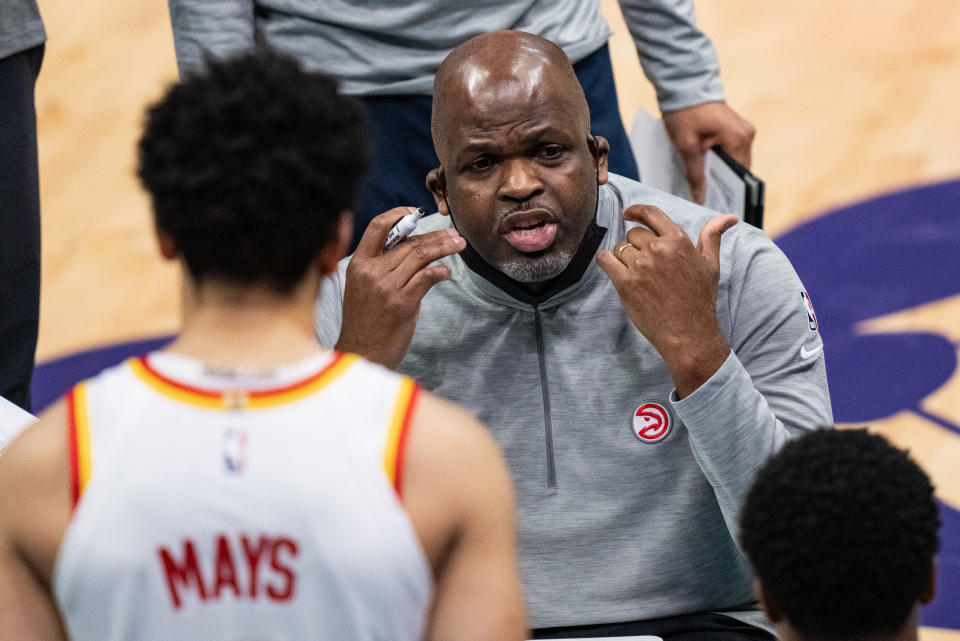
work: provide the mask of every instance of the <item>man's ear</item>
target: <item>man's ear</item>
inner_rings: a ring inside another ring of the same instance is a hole
[[[594,159],[597,175],[598,184],[605,184],[608,180],[608,164],[609,144],[607,140],[601,136],[591,136],[588,140],[588,145]]]
[[[929,604],[934,598],[936,590],[936,566],[934,562],[932,562],[928,581],[921,593],[919,602],[923,605]]]
[[[771,600],[762,583],[759,579],[754,579],[753,584],[753,591],[761,607],[765,613],[769,621],[774,624],[777,624],[784,620],[784,615],[781,609],[775,601]]]
[[[154,231],[160,253],[163,258],[167,260],[172,260],[178,258],[179,253],[173,240],[170,235],[163,231],[155,224],[154,227]]]
[[[439,167],[429,172],[426,179],[426,185],[433,195],[437,208],[437,210],[440,214],[449,216],[449,210],[447,207],[447,197],[446,190],[445,175],[442,167]]]
[[[320,252],[318,259],[323,277],[336,270],[337,264],[346,254],[351,242],[353,233],[353,213],[349,210],[343,210],[340,215],[335,231],[334,238],[329,241]]]

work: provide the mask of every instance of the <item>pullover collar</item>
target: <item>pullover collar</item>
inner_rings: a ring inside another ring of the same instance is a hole
[[[489,282],[502,291],[518,301],[536,307],[580,281],[596,253],[607,231],[605,227],[598,226],[595,219],[586,229],[583,240],[571,261],[559,275],[553,279],[545,290],[538,294],[531,293],[519,282],[506,275],[489,264],[468,244],[459,255],[469,269]]]

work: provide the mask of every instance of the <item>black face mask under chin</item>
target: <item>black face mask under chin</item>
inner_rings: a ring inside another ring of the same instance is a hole
[[[459,255],[470,269],[498,288],[517,300],[533,306],[537,306],[579,281],[596,253],[608,229],[597,225],[597,211],[599,203],[599,179],[597,187],[594,216],[586,230],[577,251],[565,269],[555,277],[547,281],[535,283],[524,283],[511,278],[488,263],[476,252],[468,242]],[[458,230],[452,210],[444,192],[444,200],[453,225]]]

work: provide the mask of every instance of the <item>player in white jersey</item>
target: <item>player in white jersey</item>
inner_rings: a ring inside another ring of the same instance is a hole
[[[364,164],[359,108],[337,93],[334,79],[302,71],[292,60],[264,52],[220,63],[174,87],[149,111],[140,148],[140,175],[152,199],[161,254],[184,265],[182,331],[163,351],[119,365],[77,386],[9,447],[0,462],[0,639],[98,641],[178,640],[513,640],[525,638],[524,615],[514,553],[512,496],[506,467],[485,430],[461,410],[420,390],[414,382],[348,354],[322,351],[314,338],[313,311],[322,277],[334,269],[352,232],[349,208]],[[445,266],[415,278],[421,247],[415,239],[389,251],[396,259],[390,278],[407,278],[409,288],[426,288],[448,276]],[[464,243],[455,233],[440,231],[449,246]]]

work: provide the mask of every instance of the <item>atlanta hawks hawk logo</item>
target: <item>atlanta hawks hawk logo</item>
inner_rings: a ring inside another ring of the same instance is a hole
[[[645,402],[637,409],[632,420],[633,433],[641,442],[654,443],[661,441],[669,434],[671,426],[670,416],[664,406],[654,402]]]

